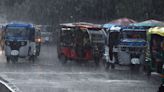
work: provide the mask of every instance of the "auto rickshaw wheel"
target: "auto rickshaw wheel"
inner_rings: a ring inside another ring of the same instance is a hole
[[[18,56],[13,56],[10,58],[12,62],[13,63],[15,64],[17,61],[18,63]]]
[[[33,64],[35,61],[35,56],[33,54],[32,59]]]
[[[6,56],[6,59],[7,63],[10,63],[10,57],[8,56]]]
[[[35,61],[35,55],[33,55],[31,56],[30,57],[33,64]]]
[[[29,61],[33,63],[35,62],[36,55],[35,57],[35,55],[31,55],[30,57],[29,55]]]
[[[110,66],[110,64],[111,63],[107,62],[105,64],[105,70],[108,70]]]
[[[99,65],[99,58],[95,58],[94,61],[97,68]]]
[[[131,64],[130,67],[131,71],[136,73],[140,72],[141,65],[139,64]]]
[[[57,53],[58,60],[59,59],[61,58],[61,54]]]
[[[146,73],[149,78],[151,76],[151,72],[152,72],[151,68],[148,64],[146,67]]]
[[[36,53],[36,56],[39,56],[40,54],[40,49],[39,47]]]
[[[115,64],[113,62],[111,65],[111,69],[115,69]]]
[[[66,64],[67,63],[67,59],[64,55],[60,55],[60,60],[62,64]]]
[[[115,64],[114,63],[106,62],[105,67],[106,70],[110,69],[108,68],[111,67],[111,69],[115,69]]]

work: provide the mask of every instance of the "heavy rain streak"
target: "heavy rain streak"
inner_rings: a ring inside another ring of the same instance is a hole
[[[164,1],[162,0],[0,0],[0,92],[164,92],[164,11]]]

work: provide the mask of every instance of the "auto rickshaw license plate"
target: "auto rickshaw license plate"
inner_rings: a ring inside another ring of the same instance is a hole
[[[12,50],[11,53],[11,55],[15,56],[19,54],[19,51],[17,50]]]
[[[132,58],[131,61],[132,64],[140,64],[140,62],[139,58]]]

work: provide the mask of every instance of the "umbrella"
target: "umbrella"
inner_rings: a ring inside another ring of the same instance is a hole
[[[112,24],[121,25],[125,25],[125,26],[133,23],[137,23],[137,22],[131,19],[127,18],[119,18],[121,19],[114,20],[108,23]]]
[[[154,26],[164,26],[164,22],[159,21],[155,20],[147,20],[142,22],[136,23],[131,24],[129,25],[138,26],[151,26],[149,27]]]
[[[117,19],[107,23],[102,26],[105,28],[109,28],[115,25],[119,25],[126,26],[133,23],[135,23],[137,22],[133,20],[128,18],[119,18],[121,19]]]

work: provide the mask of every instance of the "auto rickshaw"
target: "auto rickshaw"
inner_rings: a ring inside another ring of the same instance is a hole
[[[15,63],[18,61],[18,58],[25,58],[27,57],[34,62],[36,53],[36,48],[35,35],[35,31],[36,33],[34,26],[32,24],[18,23],[8,23],[10,24],[6,24],[3,29],[4,35],[3,33],[3,37],[5,44],[4,49],[7,62],[8,64],[11,60],[14,64]]]
[[[132,71],[133,70],[139,70],[141,65],[143,65],[143,64],[145,57],[145,52],[144,54],[146,47],[146,30],[148,29],[147,27],[143,27],[127,26],[114,26],[110,28],[109,35],[109,40],[108,44],[109,48],[109,55],[111,60],[110,61],[113,59],[115,60],[114,64],[125,65],[129,65]],[[109,67],[109,65],[106,66]],[[111,63],[106,63],[109,64]]]
[[[61,30],[59,32],[58,46],[57,49],[59,58],[62,63],[66,63],[68,61],[66,60],[84,61],[90,61],[95,60],[95,64],[98,65],[99,63],[100,55],[101,57],[100,53],[103,49],[103,44],[105,44],[105,40],[104,33],[101,29],[101,27],[97,25],[88,23],[83,23],[79,22],[81,23],[71,23],[61,24]]]
[[[145,61],[147,66],[146,69],[147,67],[147,72],[148,76],[150,76],[152,72],[156,72],[160,74],[160,76],[162,79],[162,84],[164,84],[164,27],[153,27],[155,28],[150,28],[147,33],[147,38],[148,44],[146,52],[146,59]]]

